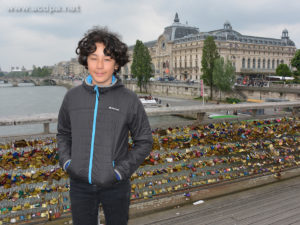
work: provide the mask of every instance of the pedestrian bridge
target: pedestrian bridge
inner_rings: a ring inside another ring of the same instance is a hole
[[[283,120],[273,120],[259,130],[256,122],[250,121],[246,129],[242,129],[243,124],[233,124],[234,129],[228,129],[228,123],[222,123],[215,127],[203,126],[203,132],[185,128],[174,128],[175,133],[168,134],[167,130],[153,130],[154,145],[151,153],[140,168],[132,176],[132,185],[130,214],[131,218],[157,211],[164,213],[164,209],[204,200],[203,207],[212,198],[242,191],[275,182],[281,179],[288,179],[299,176],[300,156],[299,144],[300,140],[300,132],[299,120],[292,118],[287,118]],[[14,223],[19,220],[27,218],[27,222],[44,223],[47,217],[53,219],[54,225],[62,224],[57,219],[62,215],[70,220],[69,180],[66,173],[62,171],[58,164],[56,140],[52,134],[40,136],[35,135],[28,137],[13,137],[9,140],[0,140],[1,160],[1,184],[6,194],[1,202],[1,207],[0,221]],[[232,199],[239,199],[235,203],[231,203],[218,201],[206,208],[196,211],[194,207],[190,210],[180,212],[189,216],[185,217],[176,213],[153,220],[142,219],[129,224],[209,224],[213,225],[229,224],[271,224],[264,221],[270,218],[274,224],[297,224],[299,211],[299,204],[294,207],[298,200],[295,196],[289,194],[299,187],[299,182],[282,192],[275,192],[268,190],[252,199],[237,195]],[[291,108],[295,115],[300,102],[283,102],[281,103],[260,103],[225,105],[224,104],[187,107],[177,107],[146,109],[148,115],[166,115],[192,112],[202,115],[208,112],[215,112],[227,110],[236,110],[276,108]],[[57,114],[45,114],[25,117],[0,118],[0,126],[10,126],[35,123],[44,124],[45,133],[49,133],[49,123],[57,122]],[[287,223],[282,222],[284,212],[296,219]],[[27,197],[26,201],[22,198],[25,193]],[[231,215],[242,210],[243,213]],[[31,206],[35,211],[31,213]],[[246,214],[250,208],[250,214]]]
[[[48,78],[39,78],[31,77],[17,78],[14,77],[10,78],[0,79],[6,83],[10,83],[15,87],[16,87],[21,83],[32,83],[36,86],[47,85],[56,85],[57,83],[54,79]]]

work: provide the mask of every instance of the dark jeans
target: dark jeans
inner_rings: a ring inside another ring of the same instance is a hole
[[[98,219],[99,205],[101,202],[103,209],[106,221],[105,225],[125,225],[128,223],[130,198],[130,180],[120,182],[108,188],[101,188],[95,185],[71,179],[70,180],[70,194],[73,225],[98,225]]]

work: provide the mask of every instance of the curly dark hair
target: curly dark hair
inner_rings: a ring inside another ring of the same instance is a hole
[[[92,53],[96,51],[97,47],[96,48],[96,43],[103,43],[105,47],[104,52],[105,56],[109,56],[115,60],[118,67],[114,72],[119,72],[121,67],[125,65],[125,64],[129,62],[129,57],[127,52],[128,48],[126,44],[120,41],[119,35],[113,33],[109,31],[106,27],[104,28],[99,27],[95,27],[87,31],[82,39],[78,42],[78,46],[75,51],[78,56],[78,62],[82,65],[87,69],[88,69],[87,61],[87,57]]]

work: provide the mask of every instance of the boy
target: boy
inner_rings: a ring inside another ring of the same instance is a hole
[[[70,175],[70,194],[73,225],[98,225],[99,204],[102,203],[105,219],[107,225],[125,225],[128,221],[130,198],[130,177],[148,155],[152,148],[152,135],[147,116],[143,106],[136,94],[125,88],[116,74],[128,61],[127,46],[119,40],[117,36],[106,29],[95,28],[88,31],[78,44],[76,52],[79,56],[79,63],[87,68],[89,75],[81,85],[70,90],[66,94],[59,112],[57,140],[60,166]],[[128,136],[129,130],[133,141],[133,148],[128,151]]]

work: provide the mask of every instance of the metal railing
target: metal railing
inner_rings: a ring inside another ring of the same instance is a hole
[[[288,102],[276,102],[256,103],[234,104],[227,104],[207,105],[185,106],[166,107],[160,108],[147,108],[145,109],[148,116],[172,115],[177,114],[188,114],[192,113],[197,114],[197,122],[201,122],[207,112],[237,111],[238,110],[252,110],[253,116],[255,116],[257,109],[263,109],[272,108],[276,110],[280,108],[290,108],[293,113],[297,113],[300,106],[300,101],[290,101]],[[16,116],[1,118],[0,116],[0,126],[13,126],[31,124],[43,124],[44,128],[43,134],[50,134],[50,123],[56,123],[58,114],[56,113],[48,113],[46,114],[39,114],[28,116]]]

